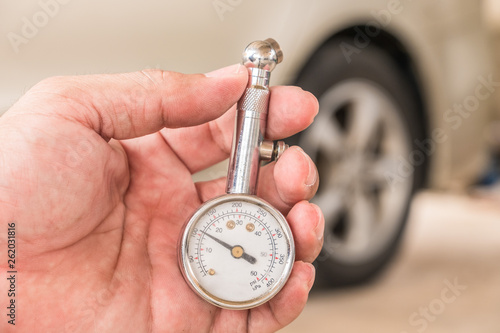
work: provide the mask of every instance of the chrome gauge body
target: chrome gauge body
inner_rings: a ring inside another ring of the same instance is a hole
[[[293,237],[286,220],[280,212],[263,200],[255,196],[260,163],[264,160],[278,159],[287,147],[283,142],[264,141],[270,90],[269,85],[270,73],[283,58],[279,45],[272,39],[250,43],[243,53],[243,65],[248,69],[249,77],[247,88],[238,103],[236,121],[227,179],[226,195],[210,200],[201,206],[188,221],[182,234],[179,249],[179,264],[185,279],[195,292],[207,301],[220,307],[231,309],[248,309],[262,304],[275,296],[284,285],[290,275],[295,258]]]
[[[206,301],[221,307],[235,309],[244,309],[257,306],[269,300],[281,289],[288,278],[294,261],[293,237],[285,218],[276,210],[261,199],[254,196],[232,194],[219,197],[205,203],[189,221],[182,238],[181,264],[187,281]]]

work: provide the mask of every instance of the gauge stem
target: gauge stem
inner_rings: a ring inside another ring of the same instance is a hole
[[[247,87],[237,106],[237,111],[230,162],[228,172],[226,192],[230,194],[256,194],[257,181],[261,159],[260,149],[264,139],[266,128],[269,98],[269,85],[270,73],[282,59],[282,52],[277,42],[271,39],[267,39],[263,41],[257,41],[248,45],[243,54],[243,64],[249,72],[249,79]]]

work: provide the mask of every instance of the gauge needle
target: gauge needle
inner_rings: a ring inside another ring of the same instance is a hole
[[[238,258],[236,259],[242,258],[252,264],[256,263],[256,258],[244,252],[243,248],[240,245],[232,246],[221,240],[207,233],[205,233],[205,235],[211,238],[226,248],[230,250],[233,257]]]

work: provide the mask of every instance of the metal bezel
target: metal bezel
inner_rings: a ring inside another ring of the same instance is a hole
[[[295,249],[293,236],[290,228],[284,216],[267,202],[260,198],[252,195],[238,194],[227,194],[205,202],[193,215],[187,222],[185,226],[180,240],[179,253],[179,261],[182,273],[185,279],[193,290],[205,300],[210,303],[219,307],[229,309],[249,309],[260,305],[268,301],[278,293],[283,288],[291,273],[295,259]],[[240,302],[234,302],[221,299],[211,294],[205,290],[196,278],[189,262],[187,253],[189,236],[193,227],[199,219],[202,216],[212,207],[231,201],[243,201],[254,204],[268,211],[278,222],[283,231],[288,247],[287,258],[283,272],[279,278],[271,288],[271,289],[256,298]]]

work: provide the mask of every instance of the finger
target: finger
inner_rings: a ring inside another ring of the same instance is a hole
[[[319,254],[323,245],[324,225],[324,217],[320,209],[317,205],[305,201],[301,201],[295,205],[287,216],[287,220],[294,236],[296,256],[296,260],[312,263]]]
[[[274,298],[264,305],[250,310],[248,325],[248,332],[274,332],[290,323],[297,318],[305,306],[309,292],[314,282],[315,270],[312,264],[297,261],[294,265],[291,275],[284,287]]]
[[[304,200],[309,200],[313,197],[317,190],[319,183],[318,173],[315,165],[308,155],[297,145],[286,150],[276,163],[269,164],[262,168],[259,176],[258,195],[265,199],[278,209],[285,214],[298,202]]]
[[[271,94],[272,98],[270,100],[268,120],[266,133],[266,137],[272,140],[285,138],[295,134],[307,128],[313,121],[319,110],[319,105],[317,99],[312,93],[303,90],[299,87],[291,86],[278,86],[271,88]]]
[[[223,160],[229,156],[233,134],[236,109],[235,107],[213,122],[190,128],[172,129],[166,129],[161,132],[171,147],[193,173]],[[318,102],[314,96],[298,87],[285,86],[271,87],[271,91],[266,134],[267,138],[273,140],[288,137],[307,128],[312,122],[318,111]],[[186,146],[187,141],[190,145]]]
[[[295,204],[303,200],[310,200],[315,194],[319,184],[318,172],[313,162],[310,158],[300,147],[295,146],[286,150],[277,162],[269,164],[261,168],[259,175],[258,186],[258,195],[286,215]],[[226,177],[213,180],[195,183],[200,197],[203,202],[225,193]]]
[[[196,188],[199,196],[202,202],[205,202],[211,199],[226,193],[226,177],[222,177],[220,178],[208,181],[203,181],[195,183]]]
[[[56,77],[45,80],[35,86],[22,98],[21,104],[36,99],[39,105],[41,98],[50,108],[46,112],[58,115],[67,119],[74,120],[96,131],[104,138],[126,139],[141,136],[155,132],[166,126],[171,127],[192,126],[201,124],[219,117],[233,105],[241,95],[247,82],[247,72],[242,66],[234,65],[220,70],[207,76],[199,74],[190,75],[158,70],[150,70],[131,73],[107,75],[95,75],[72,77]]]

